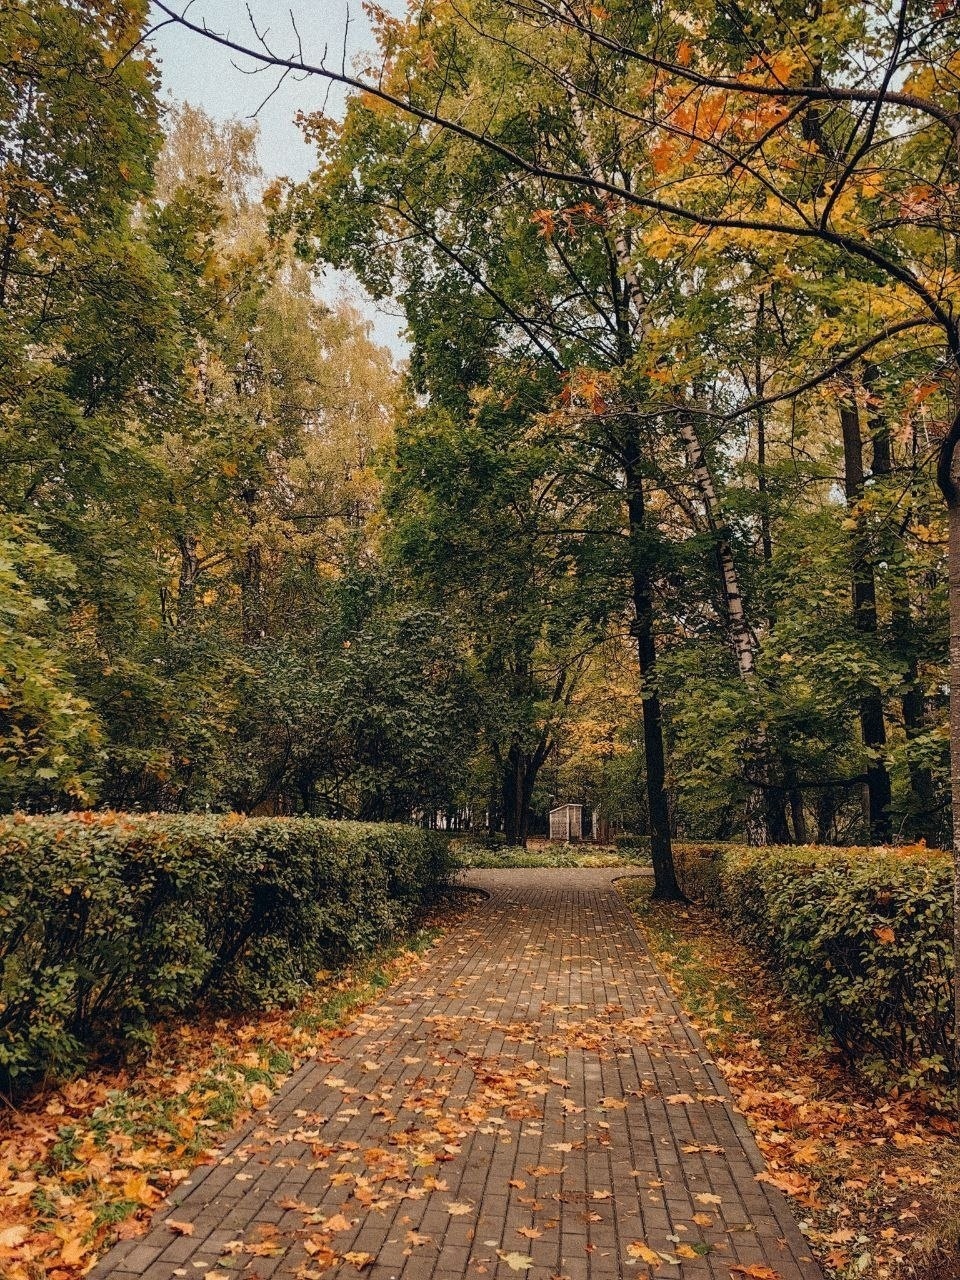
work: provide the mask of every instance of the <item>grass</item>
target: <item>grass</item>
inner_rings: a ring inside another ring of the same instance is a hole
[[[552,844],[544,841],[531,841],[526,849],[501,847],[490,848],[464,840],[454,843],[453,850],[456,864],[463,869],[562,868],[593,868],[598,869],[645,866],[649,864],[649,856],[642,850],[619,850],[611,846],[575,845]]]

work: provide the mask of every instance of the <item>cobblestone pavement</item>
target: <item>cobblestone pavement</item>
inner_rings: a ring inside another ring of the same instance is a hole
[[[256,1278],[449,1280],[465,1277],[595,1280],[629,1277],[813,1280],[821,1276],[782,1194],[754,1178],[763,1160],[707,1051],[652,961],[613,885],[616,871],[555,869],[472,872],[464,879],[490,896],[428,955],[426,964],[353,1021],[323,1059],[307,1062],[254,1120],[225,1143],[216,1162],[199,1168],[156,1216],[148,1235],[116,1246],[91,1273],[95,1280]]]

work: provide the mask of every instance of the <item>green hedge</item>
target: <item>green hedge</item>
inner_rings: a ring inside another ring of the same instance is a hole
[[[619,851],[650,854],[651,841],[649,836],[643,836],[627,834],[621,834],[614,837],[613,843],[615,848]]]
[[[227,1008],[265,1006],[293,999],[318,970],[367,951],[404,928],[444,882],[449,869],[446,839],[415,827],[294,819],[82,813],[43,817],[12,816],[0,819],[0,1087],[20,1087],[43,1073],[67,1071],[83,1061],[91,1048],[121,1050],[144,1035],[152,1021],[206,1004]]]
[[[940,852],[796,847],[755,848],[687,845],[677,849],[681,880],[689,894],[710,904],[732,921],[741,937],[761,952],[780,982],[816,1016],[848,1058],[873,1075],[913,1087],[947,1082],[952,1055],[952,874],[950,858]]]

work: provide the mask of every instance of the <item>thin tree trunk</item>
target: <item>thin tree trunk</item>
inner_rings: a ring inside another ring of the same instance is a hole
[[[916,763],[911,755],[909,744],[925,730],[924,701],[919,684],[919,673],[914,649],[915,627],[911,611],[907,574],[902,570],[894,574],[891,598],[891,620],[898,651],[903,654],[907,664],[901,701],[901,710],[908,744],[907,758],[912,804],[912,832],[932,845],[937,837],[936,809],[932,770]],[[874,390],[880,373],[875,365],[869,364],[865,367],[863,381],[871,396],[868,424],[872,448],[872,470],[875,477],[889,476],[893,466],[892,443],[889,424]]]
[[[714,483],[692,414],[681,413],[679,423],[681,436],[707,524],[713,538],[724,596],[727,625],[740,679],[749,686],[754,682],[756,666],[756,639],[747,619],[737,567],[727,530],[718,517],[718,502]],[[746,817],[747,838],[754,844],[787,842],[789,835],[785,810],[785,791],[774,784],[770,746],[765,731],[760,727],[749,751],[761,788],[751,796]]]
[[[787,761],[785,765],[785,785],[787,792],[793,824],[794,842],[801,845],[808,843],[809,837],[802,790],[797,784],[796,769],[792,762]]]
[[[757,441],[757,476],[760,511],[761,543],[764,566],[769,571],[772,564],[772,543],[766,453],[766,413],[762,405],[756,409]],[[765,314],[765,292],[761,292],[758,301],[755,341],[755,394],[758,400],[763,397],[764,385],[762,365],[762,344]],[[774,620],[770,617],[771,626]]]
[[[713,478],[706,460],[692,414],[681,413],[679,423],[681,436],[709,530],[713,536],[723,589],[729,632],[740,677],[749,682],[755,673],[755,639],[748,624],[744,607],[738,572],[727,532],[717,519],[718,504]]]
[[[656,685],[656,649],[651,582],[642,541],[645,533],[645,507],[642,483],[640,442],[635,424],[626,423],[626,438],[618,442],[622,449],[630,543],[630,566],[635,632],[642,687],[641,702],[645,755],[646,785],[651,835],[651,858],[654,874],[654,899],[686,901],[677,879],[673,855],[661,702]],[[621,363],[626,364],[632,354],[636,333],[642,338],[646,312],[646,300],[632,265],[632,250],[627,229],[617,224],[613,237],[614,257],[622,274],[625,291],[625,315],[618,320]],[[600,181],[605,177],[605,170],[583,111],[578,92],[570,90],[571,108],[591,174]]]
[[[177,606],[177,615],[178,625],[188,625],[194,620],[196,607],[196,587],[199,565],[197,549],[197,539],[191,534],[178,534],[176,539],[181,561],[178,583]]]
[[[950,669],[950,742],[952,805],[954,934],[953,939],[954,977],[953,983],[954,1023],[954,1057],[953,1066],[960,1103],[960,503],[956,489],[960,481],[960,449],[955,446],[951,463],[951,476],[955,491],[949,499],[948,515],[949,527],[949,593],[950,636],[949,647]]]
[[[864,486],[863,454],[859,412],[851,381],[848,400],[839,406],[844,454],[845,495],[858,526],[852,538],[852,602],[854,626],[864,636],[876,635],[877,626],[876,589],[869,545],[860,532],[855,506],[862,499]],[[890,805],[892,796],[890,779],[884,758],[886,735],[882,698],[879,689],[871,688],[860,699],[859,713],[862,741],[868,756],[866,772],[866,816],[871,839],[879,843],[888,843],[892,835]]]
[[[630,567],[635,618],[634,625],[642,687],[641,702],[645,756],[645,773],[651,837],[651,858],[654,874],[653,898],[663,900],[686,901],[679,885],[673,857],[663,731],[662,711],[657,685],[656,654],[651,585],[642,541],[645,530],[645,507],[640,468],[640,453],[635,431],[631,429],[624,452],[624,466],[630,539]]]

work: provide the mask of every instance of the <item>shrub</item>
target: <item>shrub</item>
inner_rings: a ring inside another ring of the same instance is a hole
[[[649,855],[651,843],[649,836],[645,836],[626,834],[621,834],[614,837],[613,843],[615,848],[619,851],[635,854],[645,854]]]
[[[942,853],[918,850],[789,847],[679,846],[678,857],[682,882],[689,893],[709,903],[732,921],[740,936],[758,948],[788,991],[816,1015],[848,1059],[870,1072],[912,1087],[946,1081],[952,1059],[953,908],[951,860]]]
[[[0,819],[0,1085],[20,1087],[44,1072],[61,1072],[79,1064],[92,1046],[119,1050],[142,1037],[156,1019],[207,1004],[227,1008],[271,1005],[292,999],[319,969],[367,951],[405,927],[444,881],[449,867],[446,839],[414,827],[295,819],[78,813],[46,817],[15,816]]]

